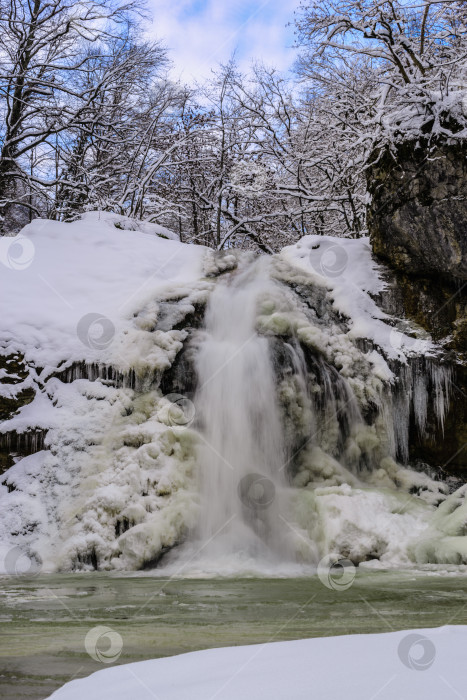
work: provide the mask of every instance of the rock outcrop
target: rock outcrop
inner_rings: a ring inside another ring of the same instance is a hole
[[[367,174],[367,182],[371,200],[368,209],[368,225],[373,252],[393,268],[394,274],[388,274],[389,290],[380,303],[389,314],[408,317],[427,330],[446,352],[445,359],[453,367],[451,405],[443,432],[439,432],[435,439],[425,440],[414,433],[410,436],[410,460],[418,460],[442,467],[446,472],[465,478],[467,474],[467,142],[435,143],[420,139],[416,142],[406,142],[398,145],[390,152],[388,148],[372,154]]]
[[[372,154],[367,174],[368,190],[371,196],[371,202],[368,209],[368,225],[374,252],[397,269],[409,274],[430,277],[434,275],[450,283],[464,283],[467,279],[467,143],[461,142],[431,144],[425,140],[401,143],[392,150],[386,149]]]

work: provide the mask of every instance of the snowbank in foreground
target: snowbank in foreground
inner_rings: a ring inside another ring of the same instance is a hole
[[[463,696],[466,678],[465,651],[467,644],[467,626],[453,626],[434,629],[399,631],[385,634],[344,636],[205,650],[178,656],[113,667],[96,673],[87,678],[70,682],[51,696],[55,700],[145,700],[150,697],[162,700],[255,700],[261,698],[268,700],[333,700],[344,697],[348,700],[419,700],[437,700]]]

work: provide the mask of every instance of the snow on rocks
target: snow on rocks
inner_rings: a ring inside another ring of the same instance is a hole
[[[4,384],[7,400],[28,389],[36,394],[0,425],[0,438],[22,433],[38,440],[31,455],[20,460],[2,475],[0,486],[0,541],[8,551],[18,546],[32,552],[44,571],[97,568],[131,570],[154,565],[167,550],[181,542],[196,525],[200,508],[198,475],[200,430],[192,426],[194,406],[189,398],[162,396],[160,379],[176,358],[188,336],[183,320],[205,304],[217,276],[253,261],[251,253],[220,254],[160,237],[152,226],[101,212],[88,214],[72,224],[36,220],[10,241],[8,256],[2,248],[0,352],[8,358],[16,353],[22,359],[0,368],[14,382]],[[387,564],[406,564],[412,537],[429,528],[435,506],[447,496],[432,479],[401,468],[394,460],[396,443],[406,450],[409,404],[401,411],[388,390],[393,377],[384,357],[401,358],[387,338],[390,327],[370,295],[381,290],[383,284],[366,242],[306,236],[301,242],[260,263],[261,274],[252,303],[257,331],[278,342],[289,357],[290,367],[278,383],[277,392],[289,419],[290,445],[302,444],[294,467],[295,523],[308,537],[313,562],[319,545],[321,553],[335,548],[360,561],[378,557]],[[427,420],[427,382],[414,393],[421,428]],[[446,390],[443,376],[433,375],[439,415],[444,415]],[[374,341],[376,347],[365,354],[355,341],[363,335]],[[363,418],[363,409],[372,408],[378,415],[370,426]],[[228,331],[235,334],[239,323],[226,317]],[[405,505],[409,491],[422,497]],[[8,561],[0,556],[0,570],[8,570]],[[307,369],[304,348],[313,367]],[[412,389],[402,392],[404,401]]]
[[[372,340],[384,353],[387,358],[404,360],[406,356],[415,353],[432,353],[435,347],[428,337],[419,338],[416,344],[413,338],[391,326],[390,317],[378,307],[373,297],[383,291],[386,285],[381,276],[382,268],[373,260],[369,238],[345,239],[326,236],[311,235],[303,237],[296,245],[285,247],[279,255],[289,263],[308,273],[316,284],[326,288],[336,311],[348,319],[350,328],[348,334],[351,339],[365,338]],[[370,356],[378,371],[387,376],[389,371],[384,365],[379,357]]]
[[[69,361],[106,362],[127,367],[127,360],[120,357],[132,343],[144,342],[144,330],[135,328],[134,317],[157,298],[163,298],[167,290],[181,298],[193,291],[191,287],[203,276],[203,261],[207,250],[201,246],[185,245],[173,240],[165,240],[154,234],[126,228],[126,218],[98,211],[84,215],[82,220],[65,224],[59,222],[37,219],[23,229],[19,237],[2,239],[3,250],[0,280],[1,315],[0,344],[5,352],[21,351],[27,361],[46,369],[56,369]],[[28,259],[21,263],[23,254]]]
[[[182,244],[155,225],[101,212],[90,212],[71,224],[35,219],[17,238],[2,239],[0,287],[1,310],[0,351],[7,358],[18,353],[29,373],[23,382],[4,371],[15,383],[4,384],[2,395],[12,399],[27,388],[34,390],[34,400],[21,406],[0,428],[4,435],[46,430],[45,450],[21,459],[2,476],[0,534],[5,556],[0,558],[0,571],[8,568],[7,554],[15,545],[34,552],[44,571],[71,567],[138,568],[178,540],[186,526],[192,524],[197,505],[193,492],[194,452],[193,433],[160,414],[165,401],[157,389],[157,377],[172,364],[187,335],[185,330],[173,330],[170,324],[157,328],[161,306],[168,305],[179,308],[172,321],[179,322],[200,303],[205,303],[212,282],[203,280],[206,248]]]

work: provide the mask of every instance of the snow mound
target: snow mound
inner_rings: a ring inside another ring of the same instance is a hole
[[[99,671],[84,679],[71,681],[50,696],[55,700],[129,700],[145,700],[150,697],[166,700],[240,700],[257,700],[262,697],[271,700],[308,700],[312,697],[322,700],[334,700],[339,697],[355,700],[375,698],[379,700],[438,700],[451,697],[461,697],[465,683],[465,649],[467,642],[467,626],[451,627],[433,629],[407,630],[383,634],[345,636],[272,643],[259,645],[212,649],[166,658],[123,665]]]
[[[155,235],[165,239],[180,241],[180,236],[169,229],[159,224],[153,222],[140,220],[108,212],[96,211],[91,211],[81,215],[80,220],[88,222],[100,222],[105,221],[114,225],[118,229],[128,231],[136,231],[151,235]]]
[[[0,239],[0,306],[1,314],[0,345],[4,353],[21,352],[25,360],[43,368],[57,368],[61,362],[80,361],[93,362],[100,361],[119,366],[119,357],[123,354],[125,335],[134,340],[133,318],[142,308],[169,289],[181,298],[189,285],[202,277],[206,248],[159,238],[157,225],[139,222],[139,230],[129,230],[133,220],[103,212],[89,212],[79,221],[66,223],[37,219],[23,229],[17,237]]]

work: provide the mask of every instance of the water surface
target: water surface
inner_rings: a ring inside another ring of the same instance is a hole
[[[315,576],[298,578],[178,579],[114,575],[108,573],[43,575],[33,579],[17,578],[0,578],[0,696],[5,700],[41,700],[70,679],[87,675],[107,666],[91,658],[84,647],[85,635],[96,625],[106,625],[122,635],[123,649],[116,663],[123,663],[187,652],[208,647],[246,644],[342,634],[380,632],[417,627],[430,627],[448,624],[467,624],[467,574],[457,572],[377,572],[359,571],[353,585],[346,590],[330,590]]]

